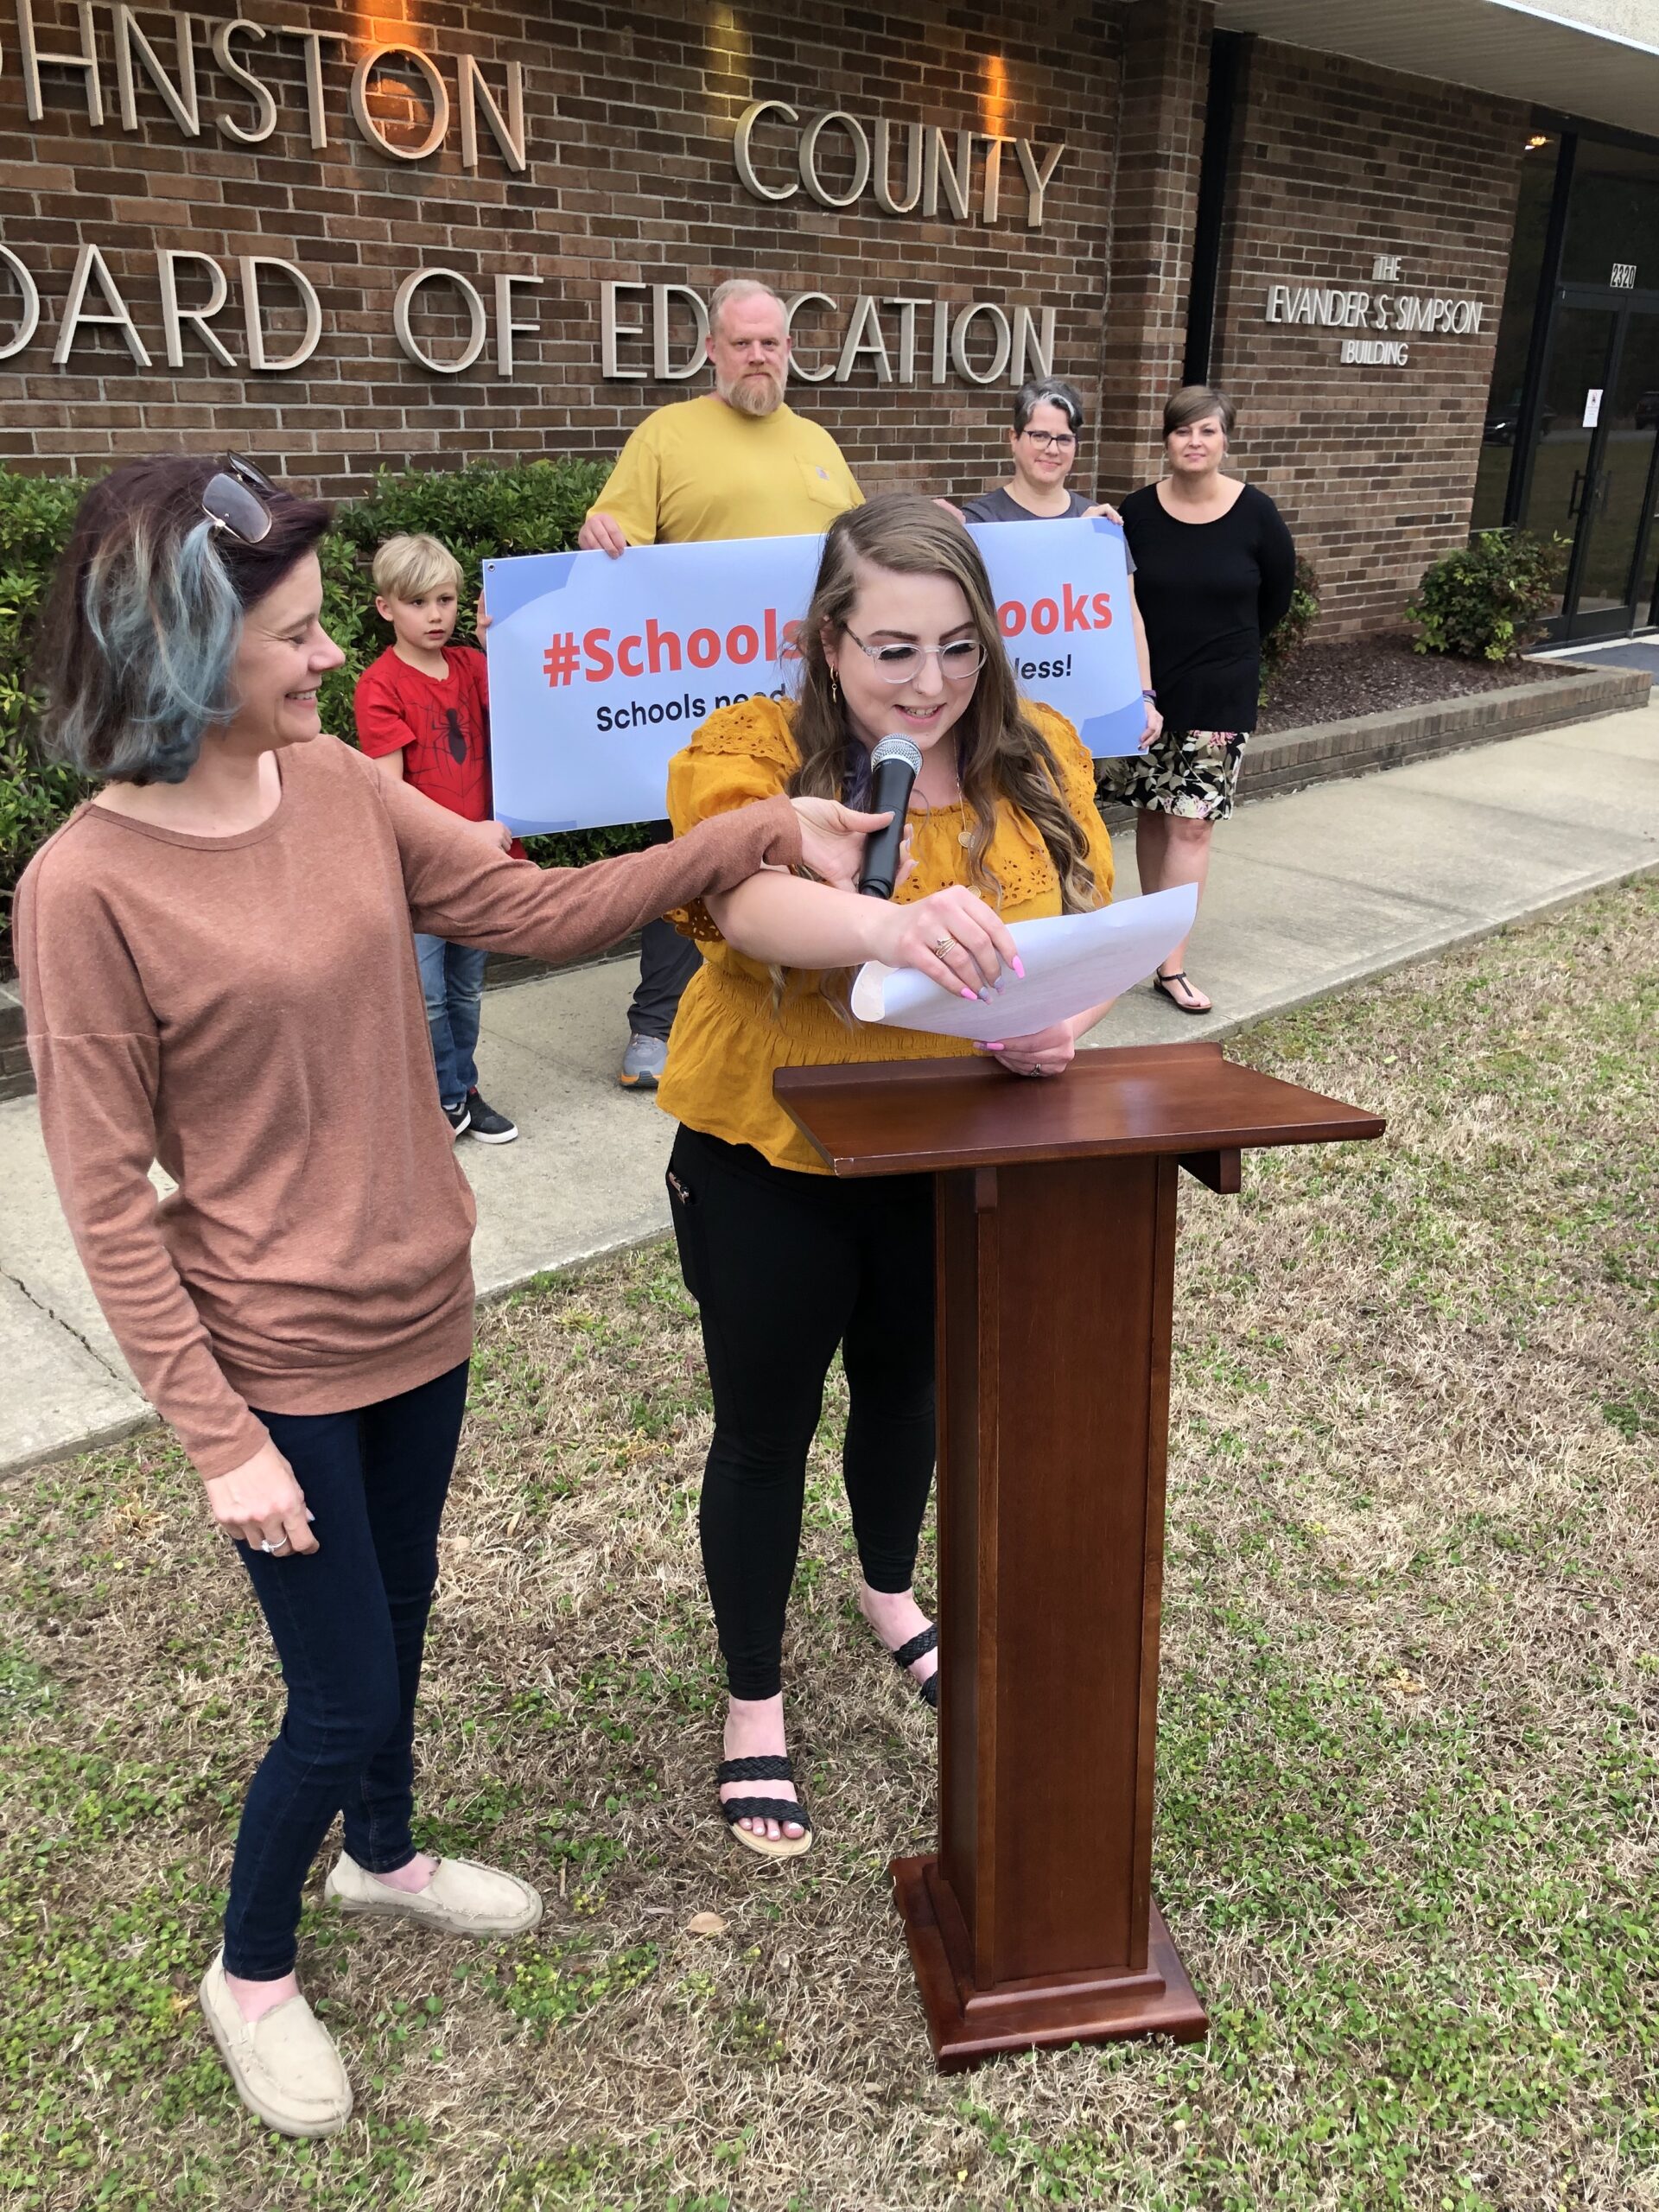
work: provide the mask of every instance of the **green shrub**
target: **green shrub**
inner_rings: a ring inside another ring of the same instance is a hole
[[[38,703],[28,685],[28,663],[35,622],[58,556],[67,541],[85,484],[81,480],[21,476],[0,468],[0,966],[8,950],[10,903],[15,883],[29,855],[85,795],[81,781],[67,769],[39,761],[31,741]]]
[[[375,613],[370,569],[378,545],[397,534],[426,532],[440,539],[461,561],[465,576],[457,637],[469,643],[484,558],[573,548],[582,520],[611,471],[610,460],[541,460],[506,469],[481,464],[454,471],[382,472],[364,499],[340,505],[325,556],[324,625],[347,655],[344,666],[327,679],[321,693],[325,727],[342,737],[355,738],[351,693],[362,670],[391,642],[391,632]]]
[[[334,529],[321,546],[325,626],[347,657],[321,689],[324,727],[351,741],[356,738],[351,697],[358,675],[391,642],[391,631],[375,613],[369,568],[378,543],[399,531],[428,531],[449,546],[461,562],[466,579],[459,635],[470,640],[481,563],[485,557],[568,549],[613,466],[608,459],[557,459],[506,467],[476,466],[455,471],[382,472],[364,499],[340,505]],[[9,957],[10,911],[16,882],[33,852],[86,794],[88,787],[67,770],[41,760],[34,741],[40,702],[28,688],[27,675],[37,615],[88,480],[16,475],[0,466],[0,971]],[[543,865],[573,865],[616,851],[635,849],[645,841],[639,824],[535,839],[530,849]]]
[[[1299,555],[1295,562],[1294,587],[1290,605],[1284,617],[1262,641],[1261,679],[1258,704],[1265,704],[1271,692],[1308,638],[1319,613],[1319,585],[1317,573],[1311,563]]]
[[[1454,550],[1430,565],[1404,612],[1419,630],[1414,650],[1499,662],[1515,658],[1541,632],[1569,550],[1567,541],[1516,529],[1478,531],[1466,547]]]

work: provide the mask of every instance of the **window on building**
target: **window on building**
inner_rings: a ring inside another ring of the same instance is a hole
[[[1521,426],[1521,409],[1534,328],[1538,314],[1549,218],[1561,144],[1556,134],[1536,134],[1529,140],[1524,154],[1514,240],[1501,313],[1471,516],[1471,529],[1494,528],[1503,522],[1509,483]]]
[[[1649,289],[1659,288],[1659,151],[1603,143],[1582,136],[1577,144],[1560,274],[1561,282]]]

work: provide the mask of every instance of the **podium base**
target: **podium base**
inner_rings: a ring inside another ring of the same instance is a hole
[[[1208,2032],[1207,2018],[1155,1904],[1151,1908],[1147,1968],[1142,1973],[1103,1970],[981,1991],[975,1989],[967,1961],[954,1961],[933,1892],[938,1879],[936,1857],[898,1859],[890,1863],[896,1906],[902,1918],[937,2065],[943,2073],[963,2070],[1005,2052],[1164,2034],[1180,2043],[1202,2040]]]

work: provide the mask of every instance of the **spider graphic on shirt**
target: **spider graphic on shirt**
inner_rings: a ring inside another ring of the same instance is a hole
[[[480,772],[477,746],[470,741],[460,705],[432,702],[420,718],[423,724],[417,739],[423,785],[434,798],[461,811],[468,810],[465,803],[476,798],[475,786]]]

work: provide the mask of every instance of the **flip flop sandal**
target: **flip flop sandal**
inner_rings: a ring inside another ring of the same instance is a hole
[[[770,1859],[786,1859],[803,1854],[810,1847],[815,1830],[804,1803],[769,1797],[741,1797],[724,1801],[717,1797],[717,1806],[735,1839],[747,1849]],[[786,1756],[766,1755],[722,1761],[716,1770],[716,1786],[733,1782],[772,1781],[794,1782],[791,1762]],[[745,1818],[765,1818],[802,1825],[807,1831],[802,1837],[771,1839],[737,1826]]]
[[[938,1626],[935,1623],[889,1654],[894,1664],[907,1674],[909,1669],[917,1660],[937,1647],[938,1641]],[[925,1681],[914,1682],[918,1695],[934,1710],[938,1709],[938,1668]]]
[[[1186,1003],[1168,988],[1170,984],[1179,982],[1185,983],[1193,989],[1185,971],[1177,971],[1166,977],[1160,971],[1154,973],[1152,988],[1179,1010],[1189,1015],[1199,1015],[1213,1010],[1211,1006],[1201,1007]]]

